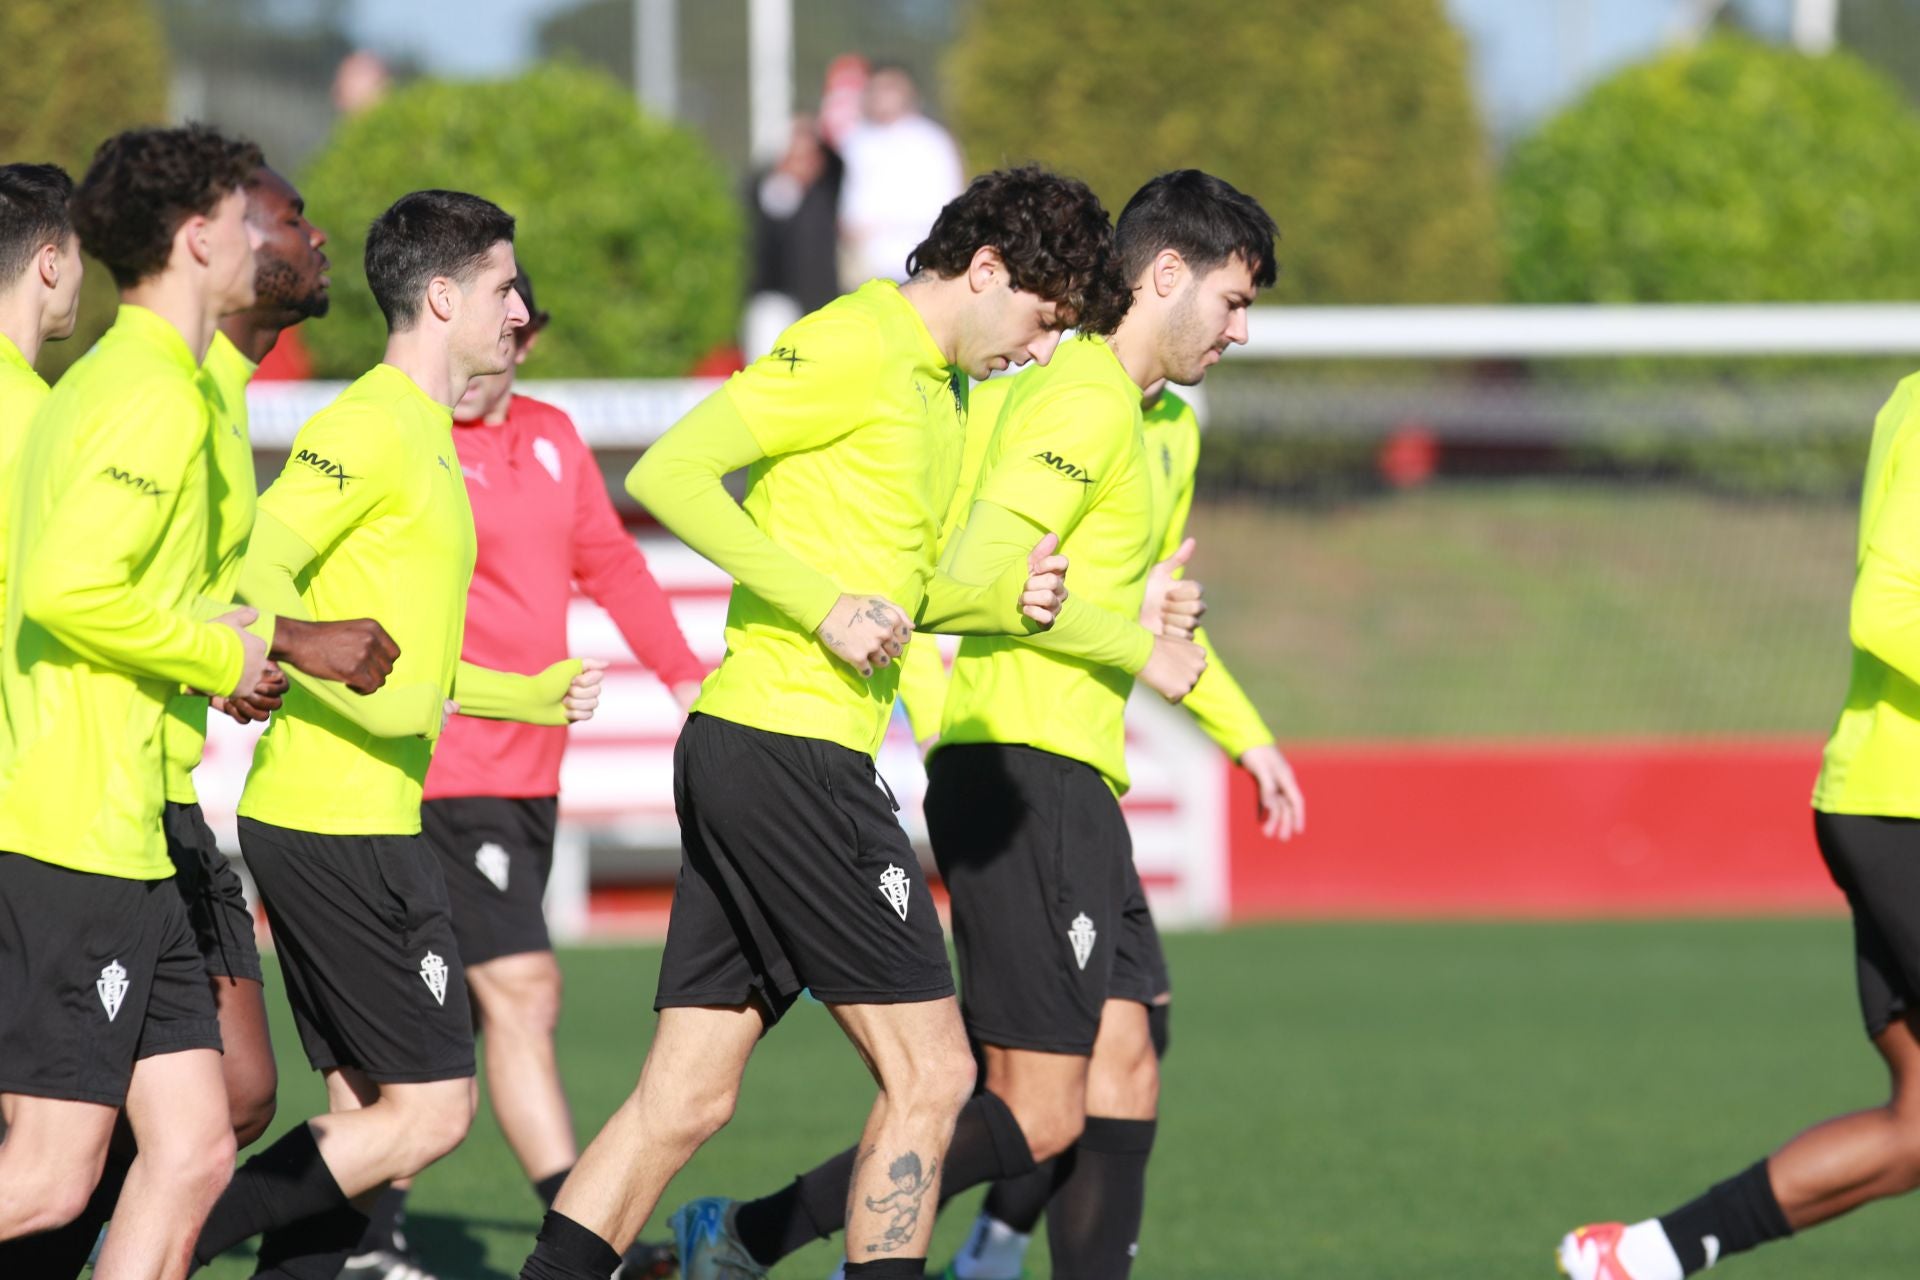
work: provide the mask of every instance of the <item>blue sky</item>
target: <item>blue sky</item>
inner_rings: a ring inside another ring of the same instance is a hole
[[[1669,39],[1689,6],[1688,0],[1445,0],[1455,20],[1467,34],[1473,50],[1476,85],[1489,122],[1499,133],[1510,134],[1616,66],[1650,55]],[[572,6],[573,0],[349,0],[349,23],[355,39],[385,51],[412,56],[436,74],[484,76],[509,73],[534,53],[538,22],[548,14]],[[1774,27],[1783,26],[1792,0],[1733,0],[1753,20]],[[680,0],[684,3],[746,3],[742,0]],[[794,0],[803,20],[806,0]]]

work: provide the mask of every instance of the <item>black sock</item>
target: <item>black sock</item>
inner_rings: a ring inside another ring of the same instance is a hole
[[[800,1176],[776,1193],[739,1205],[732,1225],[737,1238],[760,1265],[769,1266],[809,1243],[828,1237],[844,1227],[855,1153],[850,1148]],[[1030,1149],[1014,1115],[996,1095],[983,1091],[970,1100],[961,1112],[942,1169],[941,1201],[984,1182],[1024,1174],[1034,1167]]]
[[[1128,1120],[1089,1116],[1075,1149],[1072,1172],[1060,1186],[1048,1208],[1049,1238],[1054,1280],[1124,1280],[1130,1273],[1144,1210],[1145,1175],[1156,1127],[1154,1120]]]
[[[924,1280],[926,1258],[896,1258],[862,1262],[847,1262],[843,1273],[847,1280]]]
[[[609,1280],[622,1260],[609,1243],[589,1229],[550,1208],[546,1213],[537,1239],[536,1248],[523,1265],[519,1280]]]
[[[570,1167],[536,1181],[533,1186],[536,1195],[544,1208],[550,1209],[571,1171]]]
[[[356,1253],[387,1251],[403,1255],[406,1246],[402,1232],[408,1189],[389,1185],[380,1191],[373,1205],[365,1214],[365,1228],[357,1243]]]
[[[828,1238],[844,1226],[856,1148],[849,1148],[796,1178],[774,1194],[739,1204],[732,1223],[735,1236],[757,1262],[768,1267],[811,1242]]]
[[[263,1236],[254,1280],[335,1280],[349,1258],[359,1251],[369,1217],[349,1202],[333,1209],[268,1231]]]
[[[1709,1189],[1705,1194],[1660,1218],[1660,1222],[1687,1275],[1703,1269],[1709,1264],[1707,1239],[1712,1238],[1719,1244],[1714,1260],[1751,1249],[1761,1244],[1793,1233],[1772,1189],[1766,1161],[1762,1161]]]
[[[123,1143],[117,1135],[107,1157],[101,1178],[82,1213],[69,1224],[46,1232],[0,1242],[0,1276],[44,1277],[48,1280],[70,1280],[81,1273],[101,1230],[112,1214],[135,1153],[130,1138]]]
[[[1030,1173],[997,1181],[989,1191],[981,1211],[1022,1235],[1031,1235],[1071,1162],[1071,1149],[1067,1154],[1039,1163]]]
[[[309,1124],[296,1126],[274,1144],[248,1161],[236,1174],[211,1211],[194,1250],[194,1260],[202,1266],[232,1246],[271,1228],[333,1210],[348,1201],[322,1158]]]

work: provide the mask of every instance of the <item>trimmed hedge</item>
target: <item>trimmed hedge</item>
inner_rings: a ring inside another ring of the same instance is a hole
[[[0,64],[0,162],[51,162],[63,165],[78,181],[99,144],[121,128],[165,121],[169,75],[165,36],[151,0],[5,0],[0,5],[0,49],[8,52]],[[39,363],[43,373],[53,376],[76,360],[110,324],[117,304],[110,276],[97,263],[89,262],[78,328],[72,339],[45,346]]]
[[[1116,216],[1134,190],[1155,173],[1178,167],[1206,168],[1261,199],[1282,228],[1282,278],[1271,296],[1287,303],[1486,302],[1499,295],[1498,233],[1487,147],[1469,91],[1465,46],[1437,0],[1379,0],[1334,5],[1323,0],[1197,0],[1174,6],[1159,0],[1059,0],[1039,7],[1020,0],[973,0],[946,66],[952,123],[975,170],[1033,159],[1087,179]]]
[[[1617,74],[1513,150],[1502,184],[1511,295],[1520,302],[1581,302],[1887,300],[1920,297],[1920,121],[1893,83],[1844,51],[1814,59],[1727,33]]]
[[[396,198],[412,190],[439,187],[470,191],[495,201],[518,218],[516,253],[535,282],[538,302],[555,317],[541,342],[541,377],[677,377],[736,332],[743,274],[741,214],[729,180],[706,146],[689,131],[642,115],[631,97],[612,78],[573,66],[546,64],[505,82],[416,81],[365,114],[345,120],[300,178],[313,217],[332,234],[334,308],[326,319],[302,328],[322,376],[353,377],[380,358],[385,326],[364,280],[365,230]]]

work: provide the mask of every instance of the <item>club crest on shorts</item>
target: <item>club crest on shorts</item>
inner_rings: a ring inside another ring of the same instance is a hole
[[[493,842],[486,842],[479,847],[474,856],[475,867],[503,894],[508,889],[510,863],[508,855],[504,848]]]
[[[438,1004],[444,1006],[448,980],[448,966],[445,960],[429,950],[421,963],[419,972]]]
[[[130,985],[127,971],[116,958],[102,969],[96,983],[96,989],[110,1022],[115,1019]]]
[[[1084,971],[1089,960],[1097,937],[1097,932],[1090,918],[1084,912],[1077,915],[1067,933],[1079,969]]]
[[[878,887],[883,896],[903,921],[907,919],[908,909],[909,879],[906,872],[897,865],[890,865],[880,878]]]

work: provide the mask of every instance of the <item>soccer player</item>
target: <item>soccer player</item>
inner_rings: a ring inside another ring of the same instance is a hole
[[[910,260],[907,284],[873,281],[791,326],[773,350],[707,400],[648,451],[629,478],[629,490],[679,536],[735,577],[724,661],[707,680],[676,748],[675,790],[684,850],[656,1003],[660,1018],[636,1091],[589,1146],[548,1214],[524,1280],[605,1280],[682,1164],[729,1119],[748,1055],[805,986],[830,1007],[880,1085],[852,1185],[887,1209],[858,1223],[851,1236],[866,1252],[850,1276],[920,1276],[948,1137],[974,1079],[934,904],[872,758],[892,710],[899,654],[915,627],[1009,633],[1046,625],[1071,637],[1079,627],[1048,531],[1008,512],[977,555],[936,573],[939,534],[957,480],[968,377],[1051,357],[1065,325],[1110,323],[1125,299],[1111,268],[1108,217],[1084,185],[1031,168],[984,175],[947,206]],[[744,512],[725,494],[720,477],[742,465],[750,471]],[[683,1212],[674,1224],[684,1244],[725,1224]],[[1159,655],[1179,667],[1179,645]]]
[[[217,609],[230,608],[239,566],[252,527],[257,494],[244,391],[253,371],[284,329],[328,309],[326,236],[305,219],[302,197],[284,178],[263,165],[247,182],[247,226],[255,242],[255,303],[222,318],[202,364],[201,379],[213,418],[208,448],[211,465],[210,522],[204,592]],[[163,729],[166,798],[163,822],[176,886],[185,903],[215,998],[223,1047],[222,1068],[236,1139],[242,1150],[263,1134],[273,1115],[277,1075],[269,1040],[253,920],[238,876],[220,850],[199,808],[191,774],[203,754],[209,698],[182,692],[170,701]],[[371,620],[313,624],[283,617],[275,620],[271,655],[321,677],[340,678],[369,691],[383,679],[395,652],[389,637]],[[0,1246],[0,1270],[45,1276],[76,1275],[112,1209],[133,1153],[130,1141],[114,1148],[87,1210],[61,1230]],[[260,718],[278,704],[284,676],[249,699],[213,699],[214,706],[242,721]]]
[[[452,906],[452,921],[487,1060],[489,1098],[509,1144],[544,1207],[550,1205],[578,1154],[553,1049],[562,985],[542,906],[552,861],[564,728],[458,716],[452,717],[434,751],[422,808],[423,833],[440,857]],[[514,284],[531,319],[518,331],[513,365],[501,373],[476,376],[454,410],[454,440],[476,520],[477,558],[468,598],[463,656],[470,663],[535,672],[566,655],[567,615],[574,581],[607,610],[631,649],[657,674],[683,711],[692,704],[704,671],[675,622],[670,605],[609,500],[599,465],[562,409],[514,392],[517,369],[530,356],[551,316],[539,308],[524,265]],[[347,1275],[383,1276],[409,1258],[399,1227],[405,1191],[397,1185],[382,1196]]]
[[[66,206],[74,188],[68,173],[52,164],[0,164],[0,617],[4,616],[8,491],[14,462],[33,417],[49,390],[33,367],[43,343],[70,337],[76,324],[84,265]]]
[[[390,328],[385,360],[302,427],[285,470],[262,497],[239,583],[241,596],[292,618],[369,614],[383,618],[400,652],[387,683],[366,697],[298,673],[258,747],[240,804],[241,841],[275,936],[290,1001],[309,1062],[326,1076],[331,1112],[295,1128],[243,1167],[210,1215],[194,1254],[200,1262],[265,1229],[261,1256],[269,1274],[310,1275],[337,1271],[366,1226],[347,1200],[419,1171],[461,1141],[472,1116],[474,1062],[471,1024],[440,866],[419,833],[421,786],[450,698],[474,713],[559,723],[591,714],[601,673],[564,661],[531,678],[458,663],[466,590],[475,552],[472,518],[451,437],[451,409],[472,376],[505,370],[526,311],[514,290],[513,219],[488,201],[458,192],[424,191],[401,198],[370,227],[365,274]]]
[[[1819,849],[1852,911],[1859,999],[1867,1035],[1889,1069],[1890,1095],[1887,1103],[1825,1121],[1801,1133],[1765,1158],[1662,1216],[1626,1225],[1617,1222],[1582,1226],[1563,1237],[1557,1252],[1560,1268],[1576,1280],[1678,1280],[1731,1256],[1920,1186],[1920,821],[1920,647],[1911,623],[1920,585],[1920,376],[1902,380],[1876,419],[1865,475],[1850,619],[1852,678],[1813,793],[1814,831]]]
[[[195,1232],[230,1172],[234,1143],[221,1071],[215,1006],[162,832],[162,722],[169,698],[183,685],[222,695],[253,693],[267,672],[271,621],[245,609],[199,620],[209,526],[208,409],[197,374],[220,316],[252,303],[254,266],[242,186],[261,160],[256,148],[200,127],[126,131],[100,146],[69,207],[81,245],[113,273],[123,302],[112,328],[44,401],[18,457],[11,491],[0,770],[0,1042],[0,1098],[8,1128],[0,1150],[0,1240],[61,1226],[81,1213],[99,1177],[121,1106],[139,1145],[95,1273],[103,1277],[182,1276]]]
[[[1304,830],[1305,807],[1300,788],[1270,729],[1215,653],[1198,621],[1204,609],[1198,584],[1179,577],[1195,546],[1186,533],[1200,451],[1200,425],[1191,404],[1163,384],[1149,389],[1143,401],[1143,438],[1152,488],[1155,527],[1161,529],[1159,562],[1151,573],[1141,623],[1152,629],[1192,635],[1209,653],[1207,675],[1181,703],[1199,727],[1255,780],[1257,809],[1263,835],[1283,841]],[[1070,1183],[1074,1160],[1070,1151],[1021,1176],[994,1183],[964,1243],[945,1273],[951,1280],[1020,1280],[1033,1230],[1055,1191]],[[945,696],[945,676],[932,650],[910,653],[902,674],[903,697],[920,737],[935,739]],[[1147,1013],[1156,1059],[1163,1059],[1170,1040],[1171,982],[1158,941],[1151,950],[1154,1000]],[[974,410],[995,413],[1013,379],[995,379],[974,390]],[[905,688],[910,672],[918,677],[921,692],[911,700]]]
[[[1230,344],[1246,341],[1246,308],[1275,277],[1274,224],[1258,203],[1217,178],[1189,169],[1156,177],[1133,197],[1117,222],[1116,252],[1134,301],[1110,337],[1094,330],[1063,346],[1048,367],[1014,377],[982,457],[972,506],[1006,509],[1058,534],[1075,572],[1075,599],[1130,620],[1133,658],[1099,663],[1063,655],[1032,637],[966,637],[961,643],[930,764],[926,812],[935,856],[950,893],[967,1031],[986,1061],[986,1085],[960,1116],[942,1195],[1028,1172],[1073,1147],[1072,1172],[1053,1195],[1050,1240],[1056,1276],[1108,1280],[1128,1274],[1144,1203],[1144,1177],[1157,1108],[1158,1070],[1149,1014],[1169,987],[1117,797],[1126,790],[1123,711],[1142,652],[1163,641],[1136,623],[1170,515],[1155,516],[1156,491],[1142,433],[1141,397],[1158,382],[1197,383]],[[750,1203],[695,1202],[725,1226],[681,1249],[685,1275],[754,1275],[807,1242],[861,1221],[885,1201],[846,1187],[851,1151],[801,1176],[780,1192]],[[855,1276],[864,1249],[849,1232],[847,1277]]]

